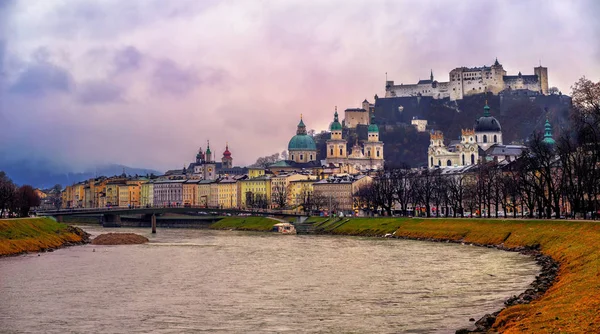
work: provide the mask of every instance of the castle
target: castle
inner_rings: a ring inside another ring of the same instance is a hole
[[[456,68],[449,72],[449,82],[439,82],[434,79],[433,72],[431,71],[429,80],[419,80],[417,84],[395,85],[393,81],[386,81],[386,92],[385,97],[395,97],[428,96],[437,99],[449,98],[451,100],[459,100],[466,96],[490,92],[496,95],[505,90],[527,90],[537,92],[544,95],[548,95],[548,71],[547,67],[534,67],[534,75],[522,75],[520,71],[517,75],[508,75],[496,58],[495,63],[490,66],[476,67],[472,68],[462,67]]]

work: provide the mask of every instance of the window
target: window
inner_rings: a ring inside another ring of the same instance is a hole
[[[430,158],[430,163],[433,168],[433,157]]]
[[[310,158],[311,162],[313,160],[313,156],[311,153]]]
[[[462,158],[462,164],[464,167],[465,163],[465,157],[463,153]]]
[[[438,166],[441,166],[441,160],[438,160]]]
[[[452,164],[451,160],[447,160],[446,164],[448,165],[446,166],[451,166]]]
[[[340,153],[339,153],[341,157],[343,154],[343,150],[341,147],[339,150]]]
[[[376,153],[377,157],[381,156],[380,155],[380,151],[378,149]]]
[[[294,160],[294,155],[293,156],[292,154],[291,159]]]
[[[497,135],[494,135],[494,143],[498,142],[497,141]]]
[[[330,155],[333,156],[333,148],[331,148],[330,151]]]
[[[471,154],[471,163],[472,165],[475,164],[475,155],[473,154]]]
[[[487,143],[487,135],[483,135],[483,143]]]

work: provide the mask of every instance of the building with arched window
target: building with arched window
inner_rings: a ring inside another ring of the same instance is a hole
[[[478,144],[484,151],[496,144],[501,145],[503,144],[502,139],[502,135],[501,126],[499,122],[495,117],[491,116],[490,109],[486,102],[483,116],[479,118],[476,122],[474,126],[475,135],[475,139]]]
[[[367,141],[363,142],[362,148],[356,141],[349,155],[347,151],[347,140],[343,138],[343,127],[338,119],[337,109],[334,114],[334,120],[330,126],[331,137],[326,143],[326,148],[327,152],[326,163],[341,166],[349,166],[351,170],[361,171],[368,170],[376,170],[383,169],[384,163],[383,143],[379,139],[379,129],[377,125],[374,121],[374,116],[371,116],[371,120],[368,129],[368,134]]]
[[[433,132],[430,135],[430,144],[428,152],[428,167],[433,168],[438,167],[442,168],[446,167],[465,166],[473,165],[477,163],[479,159],[479,146],[475,139],[475,132],[471,129],[463,129],[461,132],[461,139],[458,141],[453,141],[447,147],[444,143],[444,138],[443,133],[439,131]]]

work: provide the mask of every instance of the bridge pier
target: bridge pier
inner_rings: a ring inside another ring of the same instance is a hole
[[[62,215],[57,215],[53,217],[55,218],[57,222],[61,222],[61,224],[64,220]]]
[[[156,232],[156,214],[152,214],[151,218],[151,222],[152,232],[154,235]]]
[[[103,227],[121,227],[121,219],[120,215],[116,214],[104,214],[103,217],[102,223]]]

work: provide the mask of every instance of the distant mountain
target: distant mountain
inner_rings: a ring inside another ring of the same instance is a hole
[[[34,163],[30,161],[24,161],[10,162],[0,161],[0,170],[5,172],[17,185],[28,184],[38,188],[49,188],[56,184],[60,184],[64,186],[99,176],[108,176],[119,175],[124,172],[129,175],[144,175],[154,173],[156,176],[163,173],[152,169],[134,168],[117,164],[99,166],[92,171],[80,172],[61,171],[57,168],[50,167],[48,164],[40,163]]]

